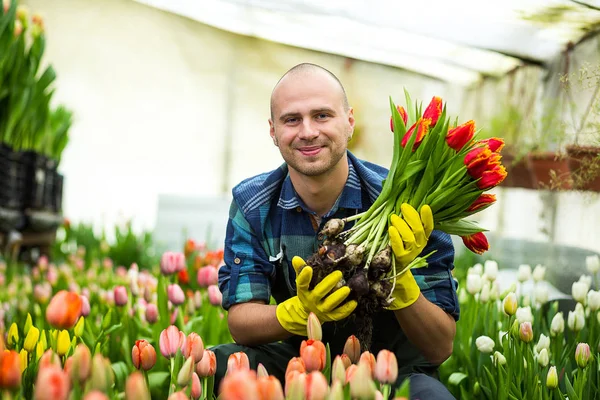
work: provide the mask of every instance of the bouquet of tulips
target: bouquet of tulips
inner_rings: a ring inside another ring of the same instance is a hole
[[[471,120],[460,125],[451,122],[439,97],[434,97],[423,112],[420,104],[413,104],[409,95],[405,92],[407,107],[397,106],[390,100],[392,115],[390,123],[394,136],[393,158],[381,192],[374,203],[366,212],[344,219],[331,219],[319,234],[324,244],[306,261],[313,269],[313,280],[310,284],[315,285],[334,270],[341,270],[345,280],[359,302],[356,311],[360,318],[365,318],[376,309],[388,305],[393,288],[393,278],[412,268],[427,266],[426,255],[418,257],[402,270],[397,270],[390,245],[391,241],[401,239],[389,236],[394,231],[389,229],[393,215],[402,215],[401,205],[407,203],[418,210],[424,205],[430,206],[435,224],[433,228],[454,235],[461,236],[466,247],[481,255],[489,246],[483,228],[466,218],[488,207],[495,202],[495,195],[485,193],[503,181],[507,174],[499,153],[505,143],[497,138],[475,141],[475,123]],[[350,221],[357,221],[351,228],[344,230]]]

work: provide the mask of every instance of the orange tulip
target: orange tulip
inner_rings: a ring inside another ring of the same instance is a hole
[[[196,371],[199,377],[204,377],[213,376],[216,372],[216,356],[214,352],[210,350],[205,349],[203,353],[202,359],[196,365]]]
[[[398,105],[396,107],[403,121],[405,126],[406,126],[408,120],[408,116],[404,108],[403,107]],[[392,132],[394,131],[393,118],[392,116],[390,119],[390,128]]]
[[[477,254],[482,254],[489,249],[489,244],[486,237],[482,232],[479,232],[474,234],[470,235],[461,236],[464,244],[467,248]]]
[[[0,389],[5,389],[14,390],[19,388],[21,383],[21,361],[18,353],[13,350],[5,350],[0,361]]]
[[[360,343],[357,337],[352,334],[346,341],[343,350],[343,354],[347,355],[352,363],[356,363],[359,361],[361,353]]]
[[[448,146],[457,151],[460,151],[472,138],[474,134],[475,128],[475,124],[473,120],[470,121],[449,130],[446,139]]]
[[[220,384],[220,393],[219,398],[223,400],[259,400],[259,396],[257,380],[255,371],[247,369],[247,370],[241,369],[243,370],[236,370],[226,374],[223,378]]]
[[[82,301],[80,297],[77,293],[60,290],[51,300],[46,311],[46,319],[52,326],[58,329],[70,329],[75,325],[81,314],[82,305]]]
[[[288,363],[285,374],[286,378],[286,382],[288,380],[288,376],[294,371],[297,371],[302,373],[306,372],[306,367],[304,362],[302,358],[300,357],[293,357]]]
[[[327,396],[329,392],[329,388],[328,383],[324,375],[319,371],[313,371],[307,375],[306,379],[305,388],[305,400],[324,400]]]
[[[250,366],[249,359],[246,353],[242,352],[235,352],[228,357],[227,366],[227,373],[229,373],[240,370],[249,370]]]
[[[34,399],[37,400],[67,400],[69,394],[70,386],[68,375],[59,367],[55,365],[50,366],[40,370],[38,374],[35,386]]]
[[[300,354],[303,361],[306,367],[307,372],[317,371],[321,371],[325,367],[326,357],[326,350],[325,345],[321,341],[309,339],[302,341],[300,348]]]
[[[145,340],[137,340],[132,348],[132,359],[134,366],[138,369],[142,368],[146,371],[150,370],[154,366],[156,362],[156,352],[154,348],[150,343]]]
[[[196,244],[194,240],[192,239],[187,239],[185,243],[184,250],[184,254],[186,258],[193,253],[196,249]]]
[[[423,119],[431,119],[431,129],[436,125],[438,120],[441,115],[442,111],[442,100],[440,97],[434,96],[426,109],[423,114]]]
[[[413,151],[415,151],[423,140],[425,136],[428,132],[430,128],[431,119],[425,118],[420,118],[417,122],[411,126],[403,138],[401,144],[404,148],[411,138],[413,134],[416,127],[418,127],[416,138],[413,147]]]
[[[493,194],[484,194],[486,193],[482,194],[471,204],[467,210],[467,212],[471,212],[484,209],[485,208],[492,204],[496,201],[496,196]]]
[[[260,400],[284,400],[284,395],[282,386],[279,380],[274,376],[270,375],[257,378],[258,393]]]
[[[381,350],[377,356],[377,360],[374,373],[375,377],[379,382],[384,383],[388,383],[392,384],[396,381],[398,374],[398,366],[397,359],[394,353],[390,351],[386,350]]]

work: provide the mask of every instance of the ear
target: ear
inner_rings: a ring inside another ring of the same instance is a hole
[[[276,137],[275,134],[275,127],[273,121],[270,119],[268,120],[269,124],[269,132],[271,137],[273,141],[275,146],[278,146],[278,142]]]
[[[353,108],[350,108],[348,112],[348,121],[350,126],[349,141],[352,137],[354,132],[355,124],[355,119],[353,111],[354,111]]]

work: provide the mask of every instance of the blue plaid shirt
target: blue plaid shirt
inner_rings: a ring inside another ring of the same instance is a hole
[[[295,272],[291,265],[291,259],[296,255],[306,259],[316,251],[320,243],[317,238],[317,233],[330,218],[342,218],[368,210],[382,189],[382,182],[388,171],[383,167],[358,159],[348,150],[349,174],[345,187],[332,208],[322,219],[319,227],[310,215],[317,215],[307,207],[296,193],[288,173],[286,163],[273,171],[246,179],[233,188],[233,200],[231,204],[224,248],[224,264],[219,271],[219,286],[223,296],[223,308],[228,309],[235,304],[258,300],[269,303],[276,283],[286,282],[288,293],[295,293]],[[459,308],[456,292],[458,283],[452,277],[454,250],[450,235],[435,230],[422,254],[438,249],[429,258],[429,267],[411,270],[423,295],[458,320]]]

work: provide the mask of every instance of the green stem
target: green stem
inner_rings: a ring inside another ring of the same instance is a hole
[[[344,243],[345,245],[354,244],[358,244],[362,243],[362,240],[358,240],[359,238],[362,239],[365,233],[368,232],[371,227],[377,220],[378,219],[373,218],[360,227],[356,226],[357,230],[354,232],[352,234]]]
[[[370,250],[369,255],[365,264],[365,269],[369,268],[371,260],[375,254],[376,249],[378,248],[380,239],[384,229],[387,224],[387,216],[391,210],[393,205],[390,205],[385,209],[384,214],[378,222],[375,230],[371,230],[367,239],[369,243],[372,235],[374,235],[372,246]]]
[[[361,218],[366,214],[366,210],[365,212],[356,214],[342,219],[343,222],[344,220],[344,223],[350,222]]]
[[[170,360],[170,371],[171,373],[169,387],[169,397],[173,392],[173,388],[175,387],[174,382],[174,357],[171,357]]]

